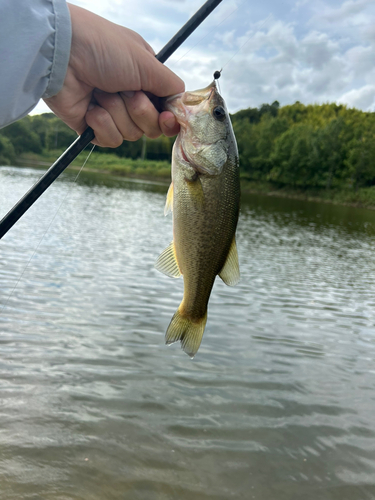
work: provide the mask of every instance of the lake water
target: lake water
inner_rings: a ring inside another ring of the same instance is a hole
[[[237,236],[242,277],[239,286],[229,288],[217,279],[211,297],[206,331],[198,354],[193,361],[177,345],[164,346],[164,333],[182,297],[183,281],[170,279],[152,267],[160,252],[172,240],[171,218],[162,216],[167,187],[81,175],[74,185],[71,173],[58,180],[0,242],[0,498],[44,500],[225,500],[229,499],[288,500],[360,500],[375,499],[375,211],[259,196],[244,196]],[[36,170],[0,167],[0,219],[41,174]]]

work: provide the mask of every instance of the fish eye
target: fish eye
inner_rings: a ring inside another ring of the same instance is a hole
[[[223,107],[222,106],[218,106],[214,108],[213,113],[214,118],[220,121],[222,121],[224,120],[226,115],[225,116],[225,111]]]

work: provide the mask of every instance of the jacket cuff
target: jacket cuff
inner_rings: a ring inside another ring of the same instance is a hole
[[[48,98],[57,94],[62,88],[65,78],[70,56],[71,40],[72,32],[70,15],[68,7],[65,0],[52,0],[55,17],[54,55],[53,56],[52,66],[47,87],[41,98]]]

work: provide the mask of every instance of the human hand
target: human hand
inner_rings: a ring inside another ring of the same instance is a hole
[[[148,137],[155,138],[163,133],[168,136],[176,135],[180,129],[173,114],[167,110],[159,113],[145,93],[146,92],[159,97],[163,97],[184,91],[184,85],[181,79],[155,58],[153,50],[142,37],[133,31],[120,26],[77,6],[68,4],[72,23],[72,41],[70,59],[63,87],[57,95],[44,100],[53,112],[80,135],[89,126],[95,131],[94,144],[106,147],[118,147],[124,140],[135,141],[144,134]]]

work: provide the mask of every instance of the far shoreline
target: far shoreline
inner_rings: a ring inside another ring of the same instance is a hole
[[[317,203],[322,203],[346,206],[364,209],[375,210],[375,187],[360,188],[356,191],[351,189],[343,190],[304,189],[287,186],[277,186],[271,183],[254,181],[241,176],[241,193],[246,194],[253,194],[272,197],[292,199]],[[118,157],[114,154],[94,153],[89,164],[81,170],[86,173],[93,173],[111,177],[150,182],[168,187],[170,180],[170,163],[165,161],[143,160],[135,160]],[[32,153],[22,154],[15,162],[15,166],[42,169],[51,166],[62,152],[52,151],[47,154],[38,154]],[[75,159],[69,167],[70,170],[80,170],[83,162],[81,156]]]

